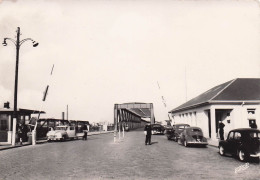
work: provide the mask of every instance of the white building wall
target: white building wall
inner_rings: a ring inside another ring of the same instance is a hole
[[[173,124],[184,123],[190,124],[191,126],[195,126],[200,127],[203,131],[205,138],[209,138],[208,110],[211,110],[211,138],[213,139],[217,139],[216,129],[215,128],[216,126],[215,121],[216,123],[216,118],[215,114],[216,110],[226,110],[226,112],[224,111],[222,115],[222,121],[225,125],[224,130],[224,137],[226,138],[230,130],[238,128],[249,128],[249,122],[248,118],[255,118],[258,128],[259,130],[260,126],[260,105],[250,105],[246,104],[234,105],[225,105],[214,104],[210,105],[197,108],[195,108],[180,112],[172,114],[173,118]],[[250,116],[247,111],[249,109],[255,109],[255,114]],[[229,116],[226,114],[229,112]],[[196,111],[196,115],[194,114]]]
[[[173,120],[173,125],[175,121],[175,124],[184,123],[188,124],[192,126],[196,126],[201,128],[203,132],[205,137],[209,137],[208,134],[208,116],[207,112],[204,111],[210,109],[210,106],[203,106],[205,107],[196,108],[185,111],[184,111],[177,113],[172,114]],[[189,115],[186,115],[187,114]]]

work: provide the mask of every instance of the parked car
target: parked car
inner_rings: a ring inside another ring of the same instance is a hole
[[[174,125],[173,125],[171,129],[169,129],[166,131],[167,139],[170,140],[172,139],[176,141],[176,143],[178,139],[181,133],[182,133],[185,128],[190,127],[190,125],[188,124],[176,124]]]
[[[52,128],[48,131],[47,136],[47,140],[50,141],[57,141],[55,140],[63,141],[67,139],[72,139],[77,138],[76,133],[76,128],[73,126],[67,126],[63,125],[65,126],[57,126],[55,129],[55,130]]]
[[[152,134],[164,134],[164,130],[165,130],[164,126],[160,124],[153,124],[151,125],[152,129]]]
[[[235,129],[230,131],[226,140],[221,140],[219,143],[219,154],[223,156],[227,154],[230,154],[234,156],[239,158],[240,161],[245,161],[249,160],[250,156],[252,158],[256,158],[256,159],[259,163],[260,151],[260,130],[256,129],[244,128],[240,128],[242,129]]]
[[[181,133],[179,138],[178,141],[179,144],[183,144],[186,147],[190,145],[201,145],[205,146],[208,145],[207,139],[203,136],[203,132],[202,132],[201,128],[197,127],[186,127],[182,133]]]

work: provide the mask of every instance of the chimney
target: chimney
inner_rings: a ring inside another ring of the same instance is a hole
[[[8,102],[4,103],[4,108],[10,109],[9,108],[11,107],[9,105],[11,104],[7,101]]]
[[[66,113],[62,112],[62,120],[66,119],[65,118],[65,114]]]

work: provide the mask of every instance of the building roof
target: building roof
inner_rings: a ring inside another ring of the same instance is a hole
[[[169,113],[173,113],[181,111],[208,104],[213,103],[224,103],[245,102],[260,102],[260,78],[237,78],[214,87],[194,98],[181,105],[170,111],[169,112]]]

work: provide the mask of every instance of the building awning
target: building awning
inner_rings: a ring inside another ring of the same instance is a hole
[[[37,110],[25,109],[19,108],[18,110],[17,108],[17,113],[20,115],[24,115],[37,114],[41,113],[42,114],[46,114],[44,113],[46,112]],[[0,113],[13,114],[14,111],[13,108],[8,108],[10,109],[5,108],[1,108],[3,109],[0,109]]]

